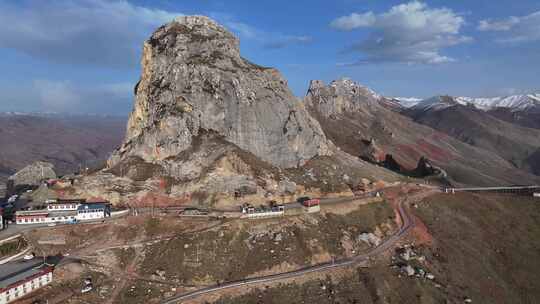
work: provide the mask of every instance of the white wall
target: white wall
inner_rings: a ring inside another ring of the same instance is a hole
[[[284,215],[284,211],[280,211],[274,212],[269,211],[269,212],[251,213],[246,214],[241,217],[252,218],[258,218],[271,217],[282,216]]]

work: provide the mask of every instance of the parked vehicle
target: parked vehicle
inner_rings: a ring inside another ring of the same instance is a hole
[[[30,260],[34,258],[35,256],[35,255],[32,251],[32,253],[27,254],[23,256],[23,259],[26,260]]]

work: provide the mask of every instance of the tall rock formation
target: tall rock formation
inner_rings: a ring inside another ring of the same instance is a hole
[[[159,163],[175,157],[191,148],[200,136],[211,134],[250,152],[259,158],[273,165],[284,168],[300,166],[313,157],[330,153],[327,141],[317,121],[310,117],[300,101],[290,91],[285,80],[276,69],[259,66],[241,57],[238,39],[224,28],[209,18],[201,16],[185,16],[161,27],[144,44],[142,63],[142,76],[135,89],[136,101],[128,123],[127,134],[123,145],[114,154],[109,161],[110,168],[131,157],[137,157],[149,163]]]

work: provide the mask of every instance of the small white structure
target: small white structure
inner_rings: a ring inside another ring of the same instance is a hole
[[[6,264],[0,266],[0,304],[6,304],[16,301],[38,289],[51,283],[53,279],[53,267],[50,265],[43,262],[43,260],[36,258],[32,260],[19,262],[13,262]]]
[[[537,197],[540,198],[540,192],[535,192],[534,194],[533,192],[533,197]]]
[[[279,204],[274,204],[269,207],[270,208],[266,207],[256,208],[251,205],[247,203],[241,206],[242,216],[244,218],[260,218],[277,217],[285,215],[285,209],[284,205]]]

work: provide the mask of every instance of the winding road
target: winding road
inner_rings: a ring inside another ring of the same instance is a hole
[[[288,272],[234,281],[229,282],[185,293],[172,297],[161,302],[163,304],[175,304],[187,300],[193,299],[200,296],[213,293],[224,290],[244,286],[254,285],[264,283],[269,283],[303,276],[311,273],[320,272],[336,268],[340,268],[357,264],[369,260],[369,259],[386,251],[392,247],[405,235],[414,227],[414,217],[411,215],[407,205],[411,197],[404,197],[399,199],[397,207],[399,215],[401,219],[401,224],[400,228],[378,246],[364,253],[357,256],[320,264],[314,265]]]

